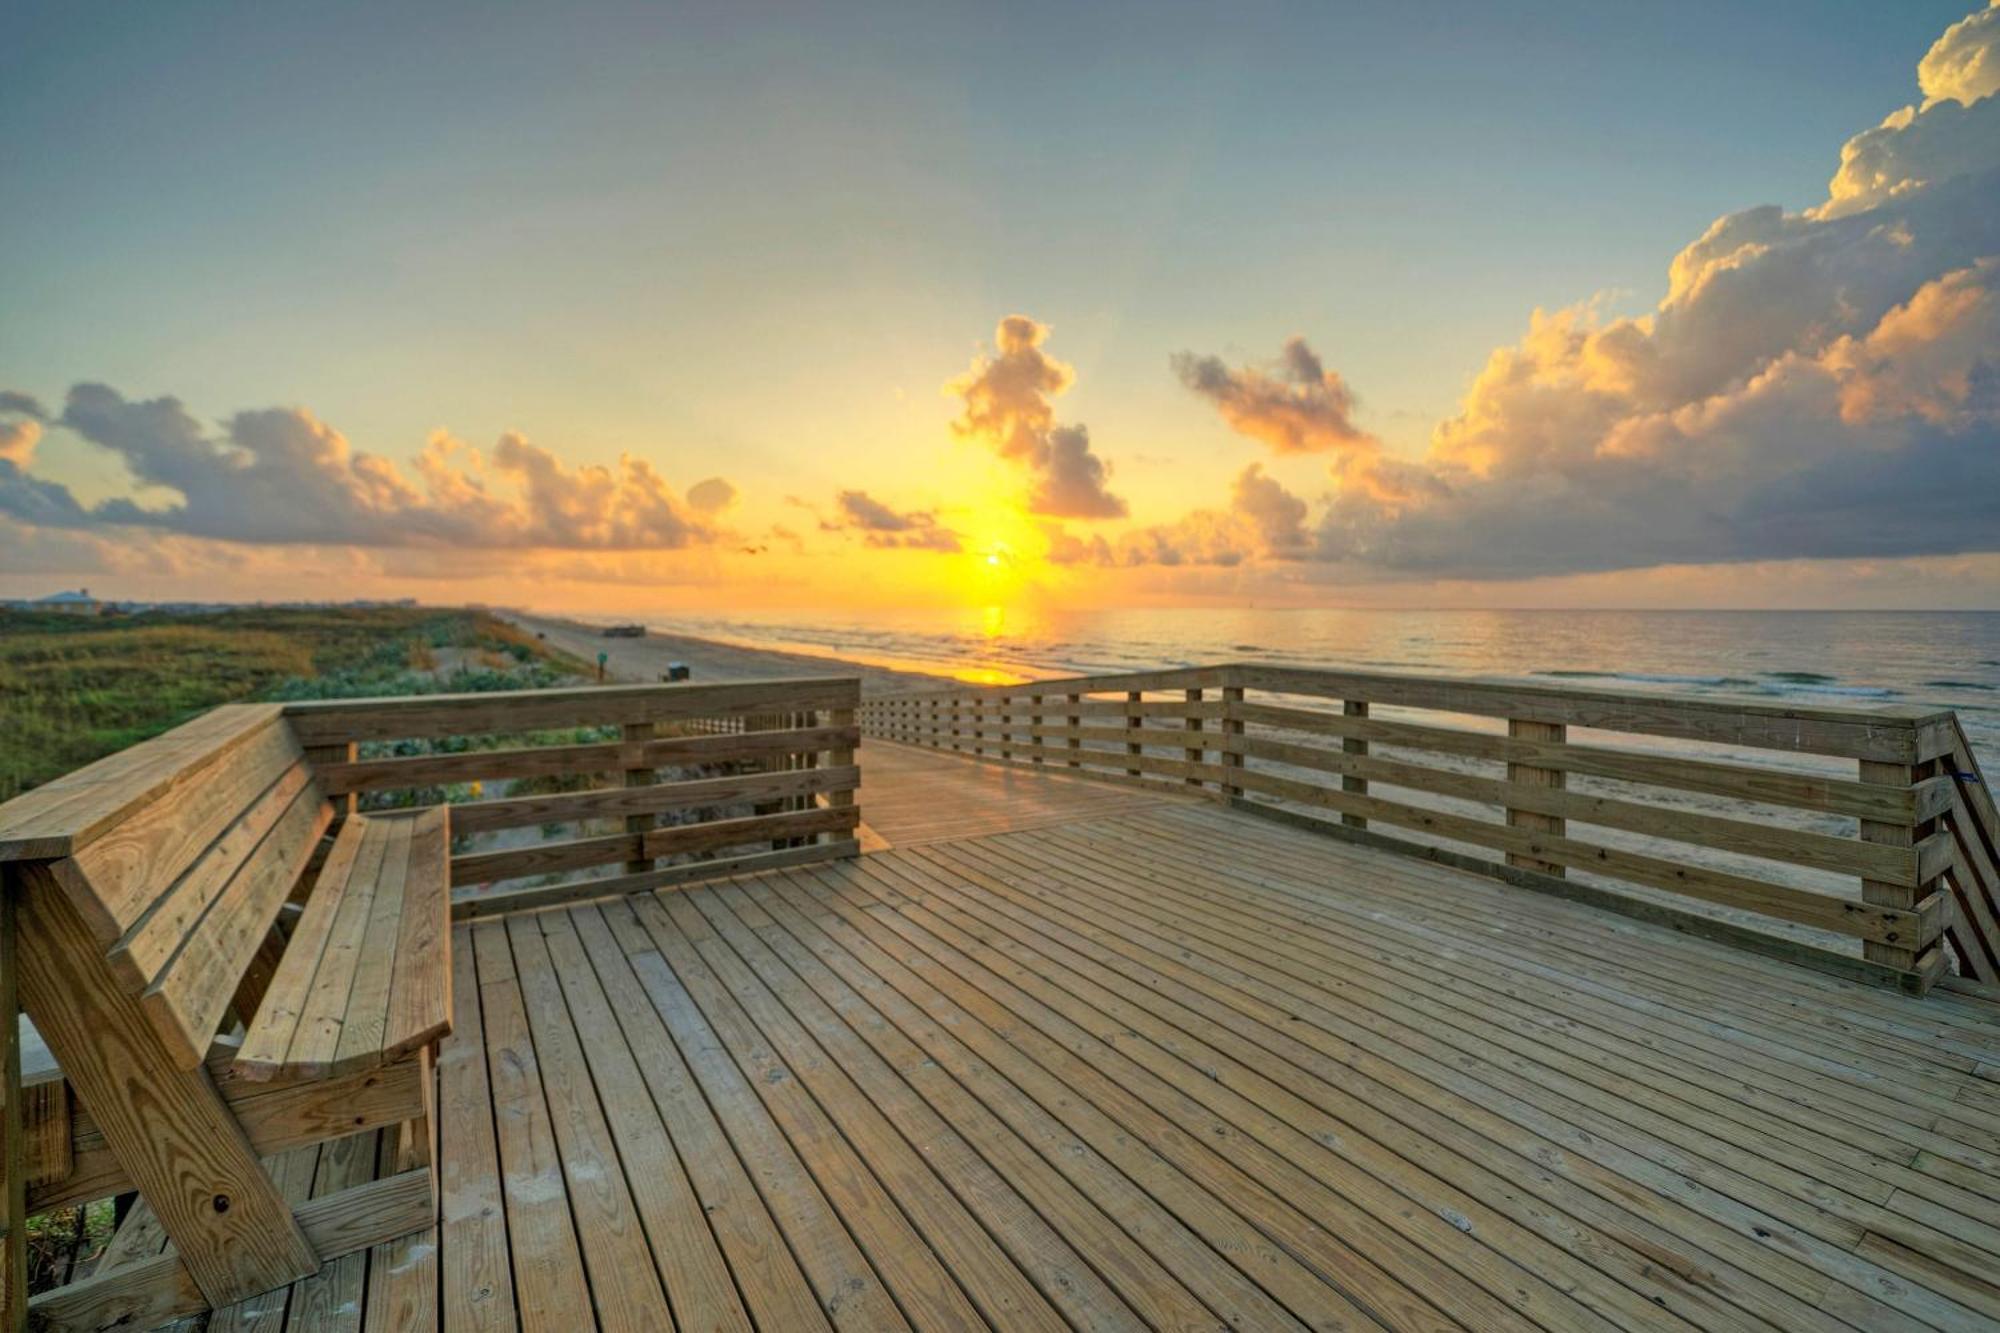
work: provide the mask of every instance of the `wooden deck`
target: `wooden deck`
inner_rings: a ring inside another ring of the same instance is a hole
[[[553,1329],[838,1328],[1988,1328],[2000,1326],[2000,1009],[1940,992],[1923,1001],[1842,981],[1480,877],[1275,826],[1213,805],[1100,786],[1080,805],[1060,775],[1009,772],[869,742],[862,806],[889,849],[843,862],[462,925],[454,941],[456,1031],[440,1056],[442,1231],[349,1259],[210,1328],[362,1328]],[[366,1168],[368,1151],[317,1149],[319,1177]],[[285,1176],[292,1191],[317,1188],[311,1161]]]
[[[1122,786],[1064,773],[1060,766],[1026,769],[972,761],[938,751],[871,740],[867,745],[862,801],[864,818],[862,841],[868,851],[1021,830],[1115,815],[1193,798]]]

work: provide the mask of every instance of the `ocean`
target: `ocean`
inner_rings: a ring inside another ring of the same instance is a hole
[[[990,608],[985,610],[876,613],[746,613],[728,616],[658,615],[647,618],[653,628],[754,647],[813,653],[994,683],[1235,660],[1584,682],[1603,686],[1694,694],[1723,693],[1822,703],[1912,702],[1954,708],[1988,766],[2000,762],[2000,612],[1928,612],[1213,609],[1054,611]]]

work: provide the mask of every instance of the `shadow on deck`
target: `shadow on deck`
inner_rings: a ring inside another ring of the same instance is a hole
[[[1218,806],[869,742],[864,758],[866,819],[888,847],[860,858],[477,922],[454,931],[455,1030],[439,1056],[441,1230],[337,1262],[290,1295],[287,1326],[401,1327],[441,1309],[445,1328],[644,1328],[1215,1328],[1992,1327],[2000,1311],[2000,1022],[1991,1004],[1939,992],[1924,1000],[1846,982],[1486,878],[1281,827]],[[368,1157],[336,1146],[305,1150],[323,1175]],[[209,1327],[279,1327],[223,1311]]]

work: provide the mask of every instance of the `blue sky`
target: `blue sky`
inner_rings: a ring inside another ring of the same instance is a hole
[[[901,503],[950,509],[952,488],[988,484],[949,453],[953,404],[939,391],[1016,311],[1050,326],[1049,349],[1075,370],[1062,419],[1084,421],[1142,517],[1160,521],[1225,489],[1235,435],[1174,379],[1167,358],[1184,349],[1251,364],[1300,334],[1357,395],[1356,420],[1397,456],[1421,456],[1494,350],[1522,337],[1530,312],[1602,298],[1601,315],[1640,315],[1663,298],[1669,259],[1721,215],[1764,203],[1795,212],[1823,201],[1844,140],[1915,99],[1914,64],[1967,3],[1182,6],[828,7],[31,5],[14,10],[0,54],[0,163],[14,187],[0,225],[0,385],[58,402],[73,382],[102,380],[135,399],[173,394],[204,422],[257,406],[305,406],[364,449],[406,460],[436,428],[481,444],[514,430],[581,465],[641,454],[679,487],[720,472],[740,487],[749,521],[779,522],[783,492],[902,488]],[[119,458],[52,429],[36,467],[89,501],[131,489]],[[1321,475],[1271,462],[1303,494]]]

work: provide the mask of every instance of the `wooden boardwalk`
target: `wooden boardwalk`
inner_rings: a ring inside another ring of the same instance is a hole
[[[869,851],[1013,831],[1108,816],[1192,798],[1065,774],[1061,766],[1027,769],[973,761],[933,750],[871,740],[864,745],[863,846]]]
[[[321,1329],[499,1329],[837,1329],[2000,1328],[2000,1010],[1964,996],[1913,998],[1863,987],[1491,880],[1286,829],[1208,804],[1096,785],[1082,804],[1059,775],[998,770],[870,742],[862,807],[890,848],[848,861],[460,926],[453,943],[456,1031],[440,1055],[442,1227],[210,1320],[210,1328]],[[324,1148],[318,1174],[365,1168],[367,1152]],[[309,1162],[288,1176],[294,1190],[316,1187]]]

